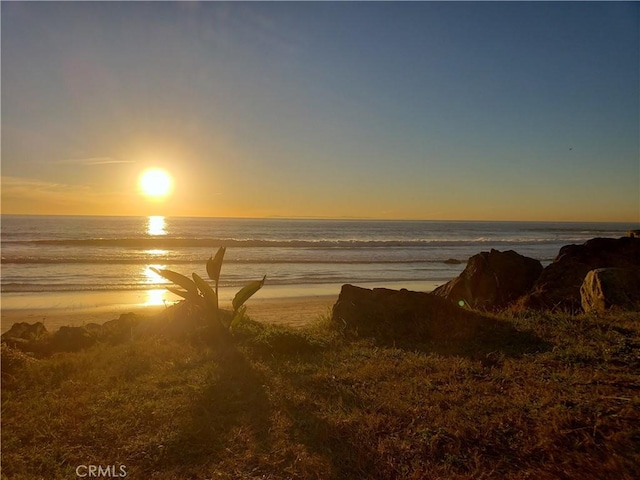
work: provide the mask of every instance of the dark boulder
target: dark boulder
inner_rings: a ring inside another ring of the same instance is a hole
[[[432,294],[405,290],[393,290],[381,288],[369,289],[344,284],[332,312],[331,323],[349,337],[364,337],[373,338],[378,343],[414,349],[423,349],[443,354],[461,354],[473,356],[499,351],[511,354],[520,354],[526,351],[536,351],[544,347],[539,339],[515,330],[511,324],[458,306],[441,297]]]
[[[30,341],[37,340],[48,335],[49,333],[42,322],[38,322],[31,324],[24,322],[20,323],[14,323],[10,329],[2,335],[2,342],[8,342],[12,339],[18,339]]]
[[[433,294],[447,299],[456,303],[466,304],[472,308],[482,310],[495,310],[506,306],[528,292],[538,278],[543,269],[539,261],[519,254],[511,250],[503,252],[493,249],[489,252],[482,252],[470,258],[464,271],[456,278],[434,290]]]
[[[141,324],[144,319],[144,317],[131,312],[129,313],[121,314],[119,318],[103,323],[99,332],[99,339],[114,343],[120,343],[131,340],[134,336],[134,332],[137,332],[137,327]]]
[[[405,290],[394,290],[382,288],[368,289],[344,284],[337,301],[332,310],[332,322],[343,330],[359,336],[398,337],[418,333],[432,333],[438,336],[445,334],[455,335],[457,331],[450,326],[461,319],[469,319],[473,314],[444,299],[431,294]]]
[[[603,314],[607,310],[614,308],[629,310],[640,310],[640,268],[602,268],[589,271],[584,280],[580,290],[582,307],[585,312]]]
[[[450,265],[456,265],[464,263],[460,260],[452,258],[446,259],[443,263]]]
[[[31,324],[25,322],[14,323],[10,329],[1,336],[1,341],[12,349],[16,349],[24,352],[43,353],[48,349],[48,345],[51,335],[42,322],[38,322]]]
[[[77,327],[63,326],[51,337],[50,348],[52,352],[75,352],[91,346],[96,343],[96,337],[89,332],[85,327]]]
[[[640,238],[624,237],[618,239],[610,238],[594,238],[581,245],[569,245],[562,247],[553,262],[544,269],[529,293],[519,301],[519,305],[527,309],[554,310],[576,312],[581,310],[581,298],[580,289],[588,272],[595,269],[612,267],[623,268],[635,268],[640,267]]]

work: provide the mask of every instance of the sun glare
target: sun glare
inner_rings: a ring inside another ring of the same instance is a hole
[[[164,216],[149,216],[147,226],[147,234],[153,236],[157,236],[166,235],[166,225]]]
[[[147,299],[143,305],[148,306],[156,306],[165,304],[166,298],[167,290],[163,289],[154,289],[145,291],[147,295]]]
[[[139,187],[142,194],[150,198],[159,199],[163,198],[170,194],[173,186],[173,182],[171,176],[164,170],[156,168],[152,168],[143,171],[139,178]]]

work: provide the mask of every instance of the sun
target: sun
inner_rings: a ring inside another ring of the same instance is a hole
[[[173,186],[173,181],[171,176],[164,170],[157,168],[151,168],[142,172],[138,182],[141,193],[146,196],[155,199],[160,199],[165,197],[170,194]]]

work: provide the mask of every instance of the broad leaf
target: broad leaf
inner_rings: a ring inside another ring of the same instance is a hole
[[[234,311],[238,311],[239,308],[253,295],[263,286],[266,279],[266,274],[261,281],[255,281],[251,282],[241,289],[235,296],[232,302],[233,307]]]
[[[169,292],[175,293],[174,294],[186,299],[189,299],[193,296],[188,291],[177,289],[179,288],[170,287],[166,287]]]
[[[208,260],[206,265],[207,273],[210,279],[215,281],[216,285],[216,291],[217,291],[220,274],[222,264],[224,255],[226,251],[226,247],[220,247],[214,258],[212,257]]]
[[[244,318],[244,317],[246,310],[246,306],[242,306],[236,311],[232,320],[230,324],[229,329],[232,330],[241,323]]]
[[[162,270],[156,269],[154,266],[150,269],[159,275],[175,284],[180,286],[189,292],[193,294],[198,295],[198,290],[196,284],[192,280],[185,276],[176,272],[169,270],[164,269]]]
[[[191,292],[185,290],[181,290],[177,288],[167,287],[167,290],[177,295],[198,305],[204,306],[204,299],[198,295]]]
[[[194,272],[192,275],[194,282],[202,294],[206,303],[210,309],[214,310],[217,317],[218,309],[218,302],[217,295],[208,283],[198,275]]]

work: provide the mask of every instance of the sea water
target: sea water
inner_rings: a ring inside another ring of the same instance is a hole
[[[463,269],[470,256],[489,249],[510,250],[540,260],[544,266],[551,262],[563,245],[582,242],[594,237],[620,237],[636,225],[613,223],[418,221],[289,219],[252,219],[159,217],[24,216],[2,215],[1,288],[3,302],[11,301],[11,307],[34,298],[61,297],[66,292],[85,292],[164,291],[167,282],[153,272],[152,267],[170,269],[189,276],[195,272],[206,278],[205,262],[221,245],[227,248],[220,279],[222,288],[233,290],[249,281],[268,277],[263,291],[271,295],[319,294],[338,294],[342,283],[428,291],[457,276]]]

